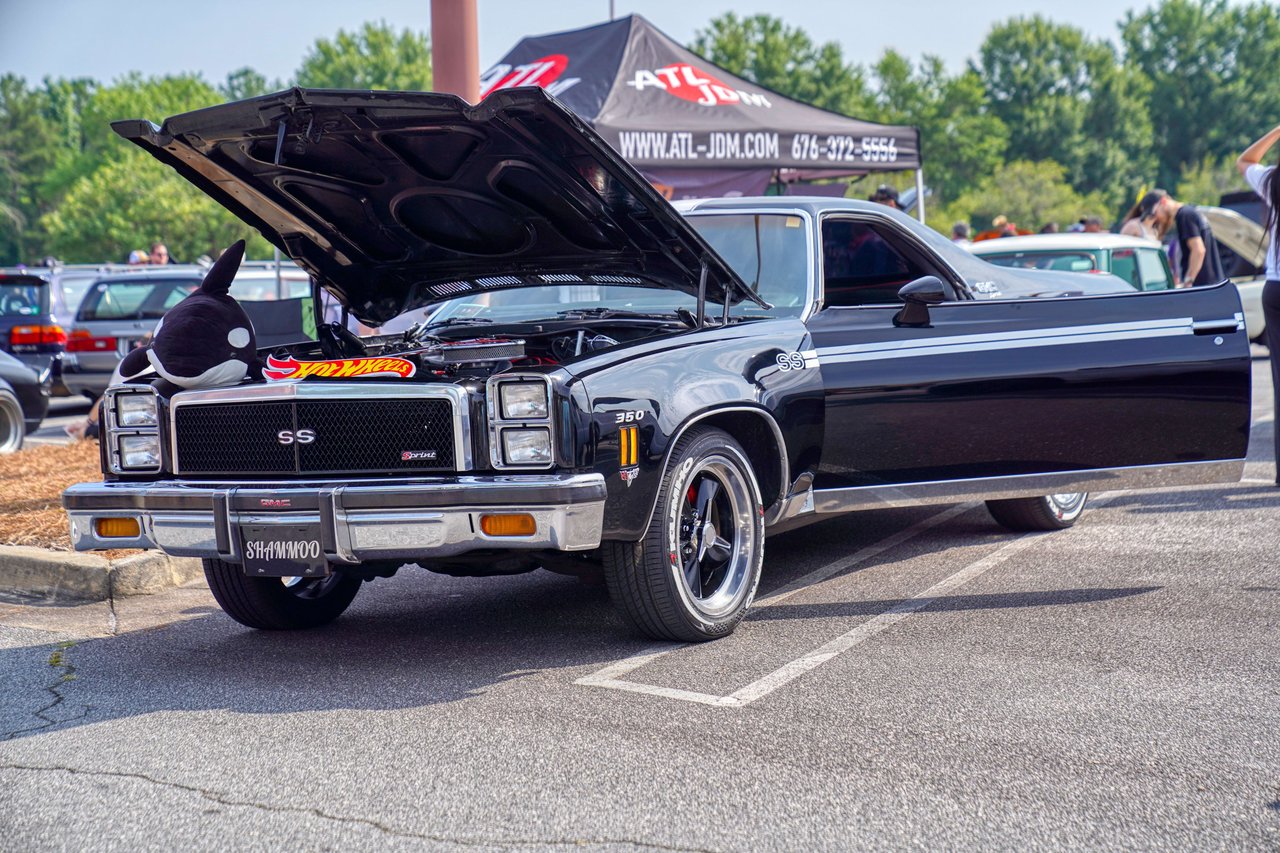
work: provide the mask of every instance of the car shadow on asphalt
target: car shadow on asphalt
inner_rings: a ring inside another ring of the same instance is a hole
[[[919,613],[1016,608],[1028,608],[1104,602],[1159,591],[1161,586],[1117,588],[1086,588],[949,596],[940,596],[933,599]],[[763,621],[825,617],[842,617],[877,616],[912,599],[875,600],[771,605],[754,610],[748,618],[754,621]]]
[[[15,710],[32,715],[25,724],[0,733],[0,742],[53,730],[161,712],[225,710],[245,714],[281,714],[348,709],[394,711],[465,701],[520,679],[563,679],[558,670],[604,666],[656,646],[630,629],[609,603],[604,587],[545,572],[494,578],[451,578],[408,567],[393,578],[366,584],[345,616],[324,627],[296,632],[261,632],[242,627],[217,610],[203,605],[172,611],[173,622],[132,630],[123,606],[119,635],[73,643],[0,650],[0,673],[40,665],[47,688],[5,700],[10,720]],[[881,540],[938,511],[938,507],[868,511],[779,536],[774,553],[787,553],[787,560],[767,564],[761,597],[824,564]],[[939,598],[930,609],[955,610],[1082,604],[1142,594],[1156,588],[1058,590]],[[977,508],[914,536],[910,553],[943,552],[957,544],[997,543],[1011,537]],[[767,621],[825,615],[858,617],[878,615],[901,603],[897,599],[817,605],[760,608],[750,618]],[[896,562],[904,556],[892,548],[838,574]]]
[[[1266,484],[1255,485],[1243,484],[1238,487],[1225,488],[1221,486],[1190,490],[1184,489],[1166,492],[1145,492],[1122,495],[1109,500],[1106,505],[1107,510],[1118,509],[1134,514],[1161,514],[1169,512],[1209,512],[1226,509],[1238,510],[1251,509],[1280,509],[1280,488]]]

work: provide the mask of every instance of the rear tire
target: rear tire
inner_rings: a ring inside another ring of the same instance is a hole
[[[1088,492],[1058,494],[1039,497],[986,501],[987,509],[996,522],[1008,529],[1019,532],[1061,530],[1073,526],[1085,509]]]
[[[697,642],[728,636],[745,616],[758,586],[763,556],[764,532],[760,491],[746,453],[732,437],[718,429],[694,428],[677,442],[660,486],[656,508],[644,538],[638,542],[606,542],[601,549],[610,596],[636,628],[654,639]]]
[[[214,559],[203,559],[206,579],[213,595],[224,612],[240,624],[260,630],[294,630],[318,627],[334,620],[346,610],[360,589],[361,578],[337,573],[321,578],[258,578],[245,575],[242,566]]]
[[[0,454],[14,453],[22,448],[26,434],[24,414],[16,397],[6,385],[0,389]]]

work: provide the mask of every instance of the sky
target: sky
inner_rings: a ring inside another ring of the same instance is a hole
[[[270,79],[288,81],[317,37],[331,37],[340,29],[355,30],[366,20],[384,20],[396,27],[429,31],[430,0],[219,0],[212,2],[177,2],[173,0],[0,0],[0,73],[13,72],[34,83],[46,76],[88,77],[107,82],[133,69],[151,75],[200,71],[209,82],[220,83],[230,71],[249,65]],[[847,60],[869,66],[890,46],[915,60],[925,53],[939,55],[953,72],[973,58],[990,26],[1011,16],[1041,14],[1057,22],[1075,25],[1090,35],[1118,42],[1118,24],[1127,8],[1149,8],[1151,1],[1077,0],[1021,0],[1016,4],[983,0],[898,0],[894,3],[847,0],[613,0],[617,17],[638,12],[685,45],[713,18],[731,9],[741,15],[767,13],[805,30],[816,42],[839,41]],[[523,36],[577,28],[609,20],[610,0],[478,0],[481,70],[494,63]]]

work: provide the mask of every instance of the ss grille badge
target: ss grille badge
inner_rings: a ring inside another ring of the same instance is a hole
[[[303,444],[310,444],[314,442],[317,436],[315,430],[303,428],[296,431],[286,430],[280,431],[277,435],[278,443],[282,445],[289,445],[294,443]]]

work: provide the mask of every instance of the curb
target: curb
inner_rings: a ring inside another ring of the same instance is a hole
[[[201,561],[195,558],[173,558],[161,552],[147,552],[111,560],[94,554],[57,551],[27,546],[0,546],[0,591],[50,600],[102,601],[110,598],[157,593],[204,577]]]

